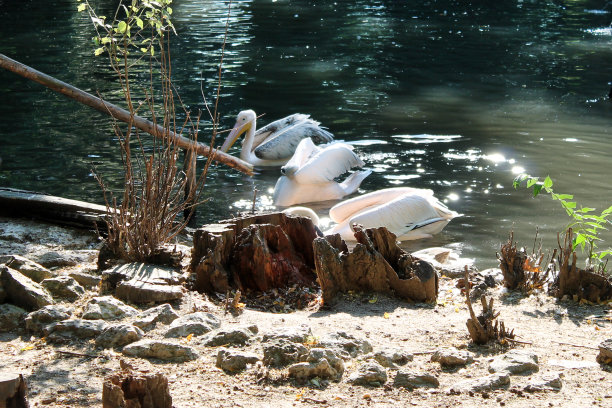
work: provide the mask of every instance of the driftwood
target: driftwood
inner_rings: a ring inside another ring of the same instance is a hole
[[[158,138],[163,138],[166,134],[178,146],[184,149],[192,149],[199,155],[208,156],[211,152],[209,146],[191,140],[148,120],[137,116],[133,116],[126,110],[92,95],[73,86],[43,73],[12,59],[0,53],[0,67],[6,69],[26,78],[44,85],[50,89],[111,116],[116,119],[130,124]],[[247,174],[253,174],[253,166],[246,162],[218,150],[213,151],[212,159],[236,169]]]
[[[469,273],[466,265],[464,278],[466,283],[465,287],[466,301],[470,316],[466,323],[472,341],[476,344],[485,344],[492,340],[496,340],[501,341],[505,339],[514,339],[514,331],[507,331],[503,322],[497,320],[499,313],[494,311],[493,304],[493,297],[487,302],[485,295],[481,296],[481,302],[483,309],[481,316],[476,316],[473,309],[470,298],[470,290]]]
[[[355,236],[358,242],[353,251],[349,251],[345,243],[338,234],[322,238],[315,239],[313,244],[317,277],[321,287],[324,304],[331,304],[338,293],[351,290],[360,291],[371,291],[396,295],[403,298],[419,302],[433,302],[437,299],[438,285],[438,276],[431,264],[413,257],[397,246],[396,236],[383,227],[363,230],[357,226]]]
[[[103,385],[102,400],[102,408],[128,407],[139,408],[172,408],[172,400],[169,390],[168,380],[162,373],[141,373],[127,368],[119,372],[111,375],[105,378]]]
[[[317,235],[311,220],[305,217],[288,216],[282,213],[247,216],[223,221],[217,224],[206,225],[194,232],[194,244],[192,255],[191,271],[195,276],[194,289],[203,292],[211,292],[226,293],[230,288],[235,287],[243,291],[250,289],[260,291],[286,286],[293,283],[313,283],[315,280],[312,242]]]
[[[557,257],[557,263],[559,270],[555,284],[557,297],[561,298],[566,295],[579,299],[584,299],[593,302],[598,302],[608,300],[612,298],[612,283],[606,276],[579,268],[576,265],[577,259],[576,254],[573,250],[573,234],[570,227],[565,234],[563,246],[558,238],[558,243],[559,249]]]
[[[28,408],[29,404],[27,400],[27,385],[22,375],[4,373],[0,373],[0,408]]]
[[[60,224],[100,230],[106,230],[106,223],[105,221],[107,210],[105,206],[39,193],[8,188],[0,188],[0,214],[7,216],[20,216],[40,218],[48,221]]]

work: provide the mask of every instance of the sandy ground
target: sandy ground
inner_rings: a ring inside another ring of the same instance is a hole
[[[192,344],[202,357],[195,361],[177,364],[124,357],[119,350],[104,350],[96,347],[92,340],[59,345],[50,344],[21,330],[0,334],[0,371],[21,373],[28,378],[30,406],[77,407],[101,406],[103,378],[119,369],[119,362],[122,358],[138,370],[164,373],[169,380],[174,407],[291,407],[295,406],[370,407],[473,407],[494,406],[517,407],[612,407],[612,373],[610,368],[596,364],[597,346],[606,339],[612,338],[612,313],[609,306],[579,304],[572,301],[560,301],[543,293],[526,296],[499,288],[489,290],[507,328],[513,329],[521,343],[512,347],[535,352],[539,359],[539,373],[528,376],[512,376],[510,386],[504,389],[483,393],[453,395],[447,390],[457,382],[487,375],[490,360],[505,351],[495,346],[474,346],[470,341],[465,324],[469,314],[455,280],[442,277],[437,305],[411,304],[396,299],[370,294],[347,296],[329,310],[305,310],[281,314],[263,312],[247,309],[237,317],[224,313],[222,308],[201,294],[190,292],[178,303],[172,305],[183,314],[195,310],[208,311],[218,315],[224,328],[253,324],[258,326],[260,335],[274,328],[306,324],[311,327],[315,340],[326,333],[341,330],[370,341],[375,351],[390,348],[400,348],[416,355],[405,367],[438,376],[440,388],[409,390],[392,386],[395,370],[388,369],[388,384],[378,388],[349,385],[345,379],[364,362],[360,357],[346,362],[346,370],[341,382],[298,383],[286,377],[286,370],[270,370],[267,380],[259,381],[255,367],[230,376],[214,366],[218,349]],[[15,225],[15,221],[1,219],[0,253],[14,252],[35,258],[46,249],[61,250],[56,238],[43,239],[42,233],[51,229],[35,223],[25,224],[29,238],[17,233],[7,234],[7,228]],[[466,348],[476,354],[476,362],[460,369],[444,369],[429,360],[433,351],[444,346]],[[562,372],[563,385],[560,391],[529,393],[521,391],[531,378],[551,372]],[[90,235],[66,230],[67,237],[79,235],[81,239],[69,240],[71,249],[93,249],[96,239]],[[95,273],[95,263],[83,263],[58,269],[62,274],[76,269]],[[261,341],[256,340],[243,349],[262,355]],[[90,292],[76,303],[77,309],[96,292]],[[157,330],[146,336],[160,336]]]

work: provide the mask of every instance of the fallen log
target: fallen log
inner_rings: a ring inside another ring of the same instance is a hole
[[[105,220],[107,212],[106,206],[100,205],[29,191],[7,188],[0,188],[0,214],[6,216],[32,217],[59,224],[91,229],[106,230],[107,226]]]
[[[313,243],[317,278],[321,286],[324,304],[332,304],[339,292],[354,291],[371,291],[393,295],[416,302],[436,302],[438,289],[438,276],[431,264],[410,255],[397,246],[396,236],[383,227],[364,230],[356,226],[355,235],[357,243],[352,251],[348,250],[346,245],[337,234],[323,238],[316,238]]]
[[[253,168],[251,164],[215,149],[212,153],[209,146],[189,139],[146,119],[131,114],[126,110],[92,95],[73,86],[27,66],[0,53],[0,66],[23,77],[42,84],[50,89],[111,116],[116,119],[130,124],[158,138],[162,138],[167,135],[179,147],[185,149],[193,149],[197,154],[210,157],[214,160],[247,174],[253,174]]]

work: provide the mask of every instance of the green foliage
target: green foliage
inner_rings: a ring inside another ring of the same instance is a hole
[[[558,194],[553,191],[553,180],[548,176],[542,181],[537,177],[526,174],[520,174],[513,182],[513,186],[516,190],[524,180],[526,183],[526,188],[532,188],[534,198],[543,190],[551,196],[553,200],[559,201],[561,205],[572,219],[566,228],[572,228],[576,234],[573,241],[573,247],[574,251],[578,246],[583,252],[587,250],[589,254],[589,264],[593,262],[598,266],[604,265],[604,258],[612,254],[612,248],[596,251],[598,243],[603,240],[598,236],[602,231],[607,229],[606,226],[612,223],[612,205],[597,215],[595,212],[596,208],[578,206],[571,194]]]
[[[80,12],[88,12],[96,30],[97,35],[92,39],[97,48],[93,51],[96,56],[106,53],[117,61],[122,57],[138,52],[147,55],[155,55],[155,49],[163,48],[160,41],[169,30],[175,31],[170,18],[172,11],[171,4],[173,0],[132,0],[130,6],[121,3],[112,22],[108,24],[106,16],[98,16],[88,0],[76,0],[80,3],[76,9]]]

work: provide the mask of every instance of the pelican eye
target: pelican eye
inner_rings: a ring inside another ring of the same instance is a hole
[[[286,173],[286,169],[285,167],[281,167],[281,171],[280,169],[282,175],[285,175]]]

